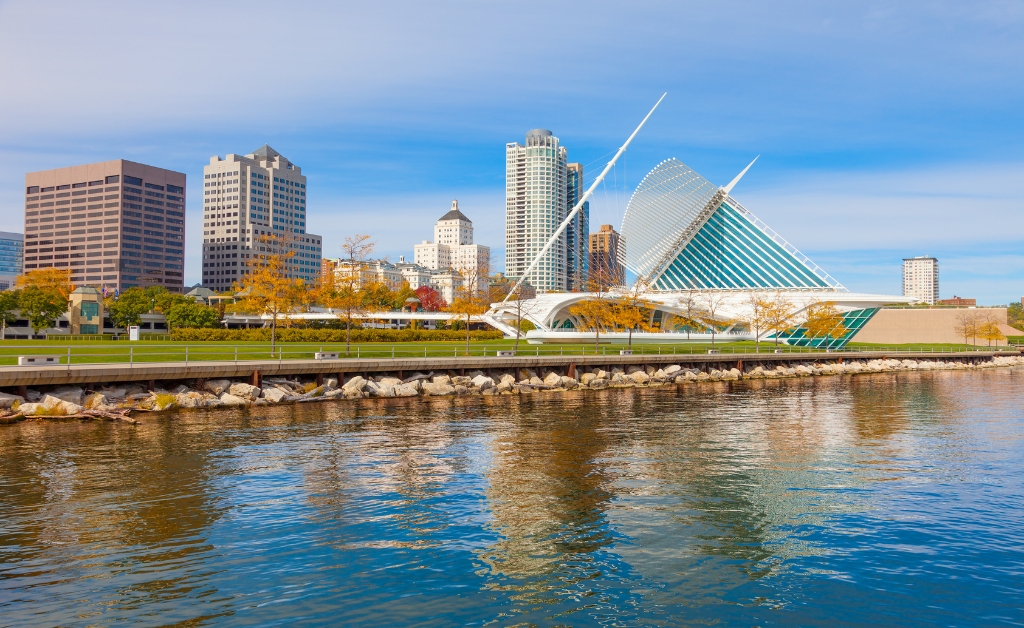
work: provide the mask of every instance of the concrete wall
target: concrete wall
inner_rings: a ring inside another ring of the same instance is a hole
[[[943,343],[962,344],[965,340],[954,331],[957,323],[957,316],[965,312],[976,313],[981,317],[991,315],[1000,324],[1000,328],[1004,335],[1019,335],[1023,333],[1006,325],[1008,311],[1003,307],[989,308],[882,309],[852,338],[850,342],[888,344],[931,343]],[[978,345],[987,345],[988,341],[978,339]],[[998,344],[1005,345],[1007,341],[1003,340]]]

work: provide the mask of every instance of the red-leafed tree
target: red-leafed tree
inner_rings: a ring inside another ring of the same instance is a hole
[[[436,312],[446,309],[448,305],[438,292],[430,286],[423,285],[419,287],[415,292],[417,299],[419,299],[421,309],[425,311]]]

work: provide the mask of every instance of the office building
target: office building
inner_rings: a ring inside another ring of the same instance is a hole
[[[939,299],[939,266],[936,258],[924,256],[905,258],[903,262],[903,296],[911,297],[934,305]]]
[[[26,175],[24,270],[52,267],[71,270],[71,283],[110,291],[137,286],[161,286],[172,292],[183,292],[184,226],[186,174],[124,160],[114,160],[90,164],[30,173]]]
[[[572,291],[585,291],[588,278],[589,258],[589,200],[583,204],[566,229],[567,271],[567,290]],[[583,166],[578,163],[568,163],[567,168],[567,187],[566,200],[567,212],[571,211],[579,201],[585,191]]]
[[[511,279],[520,279],[567,216],[567,150],[549,130],[535,129],[527,133],[524,146],[517,142],[506,144],[506,254],[505,275]],[[552,247],[526,279],[538,292],[565,291],[568,287],[567,233],[563,232]]]
[[[589,233],[589,276],[592,282],[596,282],[605,288],[624,284],[625,278],[623,243],[619,233],[610,225],[601,225],[599,232]]]
[[[272,253],[294,253],[288,260],[287,277],[301,279],[310,284],[318,281],[321,271],[322,237],[307,232],[307,181],[300,168],[268,146],[264,146],[244,156],[229,154],[222,158],[215,155],[204,169],[203,238],[203,286],[219,291],[230,290],[247,273],[247,263],[254,255]]]
[[[0,232],[0,291],[8,290],[14,287],[16,277],[23,273],[24,237],[22,233]]]
[[[490,247],[473,243],[474,234],[472,222],[460,211],[457,200],[453,200],[450,211],[443,215],[435,224],[433,241],[424,241],[414,246],[414,263],[427,269],[438,271],[454,271],[464,276],[472,274],[476,276],[482,290],[486,289],[488,276],[490,271]]]

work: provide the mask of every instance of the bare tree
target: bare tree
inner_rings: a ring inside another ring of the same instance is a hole
[[[689,341],[690,337],[691,329],[700,325],[701,323],[698,315],[700,311],[699,309],[700,293],[692,290],[688,290],[679,299],[677,303],[682,312],[676,316],[681,319],[686,328],[687,338]]]
[[[701,306],[702,310],[699,316],[702,323],[709,329],[712,336],[712,347],[715,347],[715,338],[718,331],[718,326],[728,324],[729,320],[720,319],[720,312],[728,297],[727,293],[716,291],[708,291],[701,294]]]

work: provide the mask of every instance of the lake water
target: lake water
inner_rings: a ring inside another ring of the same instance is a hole
[[[0,428],[0,625],[487,625],[809,625],[813,624],[992,625],[1024,624],[1024,369],[996,369],[979,372],[913,373],[507,397],[343,402],[142,416],[143,424],[29,422]]]

